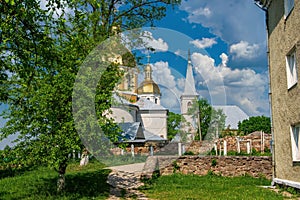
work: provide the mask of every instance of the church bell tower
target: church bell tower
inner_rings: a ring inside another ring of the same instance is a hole
[[[192,67],[190,51],[188,51],[188,62],[186,74],[185,86],[184,91],[180,98],[181,102],[181,113],[182,115],[188,123],[189,125],[189,127],[184,128],[186,129],[185,131],[191,132],[195,132],[196,128],[192,115],[188,114],[188,111],[190,107],[192,107],[193,102],[196,100],[198,100],[199,95],[196,91],[194,78],[193,73],[193,67]]]

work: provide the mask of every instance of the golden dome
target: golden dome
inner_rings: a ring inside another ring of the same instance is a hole
[[[149,71],[152,72],[152,69],[150,65],[148,63],[145,69],[145,71]]]
[[[152,68],[150,64],[147,64],[145,68],[145,78],[144,80],[137,89],[136,92],[138,95],[147,94],[152,94],[161,95],[159,87],[152,79]]]
[[[136,93],[139,95],[144,94],[156,94],[160,95],[161,94],[160,91],[159,86],[152,80],[144,80],[141,84],[137,89]]]

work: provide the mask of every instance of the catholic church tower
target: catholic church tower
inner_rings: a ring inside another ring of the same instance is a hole
[[[188,111],[189,109],[192,105],[195,100],[198,99],[199,95],[196,91],[194,78],[193,75],[193,67],[192,67],[190,51],[188,53],[188,63],[186,75],[185,86],[184,91],[180,98],[181,100],[181,113],[184,118],[185,118],[189,125],[189,127],[185,127],[186,131],[190,132],[194,132],[196,130],[196,126],[194,121],[192,117],[192,115],[188,114]]]

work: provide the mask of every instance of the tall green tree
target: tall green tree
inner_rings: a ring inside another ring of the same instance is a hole
[[[263,116],[254,116],[244,120],[243,121],[238,123],[238,133],[247,134],[254,133],[252,132],[258,131],[262,131],[266,133],[271,133],[271,121],[269,117]]]
[[[207,138],[206,139],[212,138],[211,137],[214,132],[223,130],[225,126],[225,122],[226,116],[223,112],[222,110],[215,110],[209,103],[206,99],[202,98],[194,101],[192,105],[189,109],[188,113],[192,115],[195,120],[200,122],[200,130],[198,126],[198,135],[194,138],[198,140],[200,139],[200,135],[199,135],[201,132],[201,139]],[[200,120],[199,121],[199,116],[200,116]]]
[[[180,130],[182,123],[184,120],[181,114],[173,113],[174,112],[169,112],[167,120],[168,134],[168,139],[171,140],[180,132]]]
[[[18,159],[14,160],[24,165],[42,163],[54,167],[59,174],[58,185],[58,190],[62,190],[64,185],[64,177],[68,163],[68,155],[74,150],[80,150],[82,146],[81,138],[76,132],[72,107],[72,94],[76,77],[80,67],[88,54],[100,43],[122,31],[138,28],[147,24],[153,24],[155,20],[161,19],[165,14],[166,6],[170,4],[174,5],[178,4],[179,0],[150,0],[146,1],[132,0],[97,0],[93,1],[77,0],[56,0],[42,1],[46,4],[42,6],[39,0],[9,0],[0,2],[0,67],[0,82],[1,102],[10,105],[4,116],[8,120],[5,127],[1,129],[1,139],[11,134],[19,133],[18,145],[13,149]],[[120,74],[117,66],[108,63],[103,74],[109,74],[102,78],[94,91],[97,110],[98,123],[104,127],[109,124],[113,127],[113,123],[105,118],[104,112],[109,106],[111,102],[110,97],[114,85],[118,80]],[[96,55],[93,60],[101,59],[101,55]]]

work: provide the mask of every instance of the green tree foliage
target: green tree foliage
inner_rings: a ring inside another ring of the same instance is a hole
[[[262,131],[266,133],[271,133],[271,121],[269,117],[263,116],[256,116],[252,117],[248,118],[250,119],[246,119],[241,122],[238,123],[238,132],[244,134],[249,134],[256,131]]]
[[[221,132],[220,131],[224,129],[225,125],[225,121],[226,117],[222,110],[216,110],[210,105],[206,99],[200,98],[202,99],[196,100],[194,101],[191,108],[190,107],[188,113],[194,116],[192,117],[196,120],[194,121],[198,120],[198,116],[200,115],[200,123],[202,139],[206,137],[208,140],[208,136],[210,137],[212,136],[207,134],[215,133],[217,131]],[[199,139],[200,137],[201,136],[197,135],[196,139]],[[198,126],[198,128],[198,134],[200,131]]]
[[[182,115],[181,114],[177,114],[172,112],[169,112],[168,119],[167,118],[168,134],[168,139],[171,140],[174,138],[177,133],[179,133],[182,121],[183,121]]]
[[[222,109],[219,109],[217,110],[213,108],[212,110],[211,117],[211,124],[210,129],[210,133],[216,133],[217,131],[218,136],[215,137],[220,137],[222,131],[224,130],[225,126],[226,115],[224,114]]]
[[[39,0],[8,0],[0,2],[0,67],[1,102],[10,105],[4,116],[8,120],[5,127],[1,129],[1,139],[15,133],[19,134],[18,144],[13,150],[17,159],[15,161],[25,165],[41,163],[54,167],[63,181],[68,161],[68,155],[74,150],[82,150],[82,143],[76,131],[72,111],[72,94],[77,72],[88,54],[100,43],[118,32],[140,27],[147,24],[151,24],[156,20],[161,19],[165,14],[167,4],[177,5],[180,1],[172,0],[151,0],[147,1],[127,0],[97,0],[93,1],[77,0],[54,0],[44,1],[46,6],[42,8]],[[114,126],[110,121],[106,121],[103,111],[109,108],[111,92],[120,75],[117,66],[108,65],[103,77],[97,86],[95,99],[99,123],[104,127]]]

